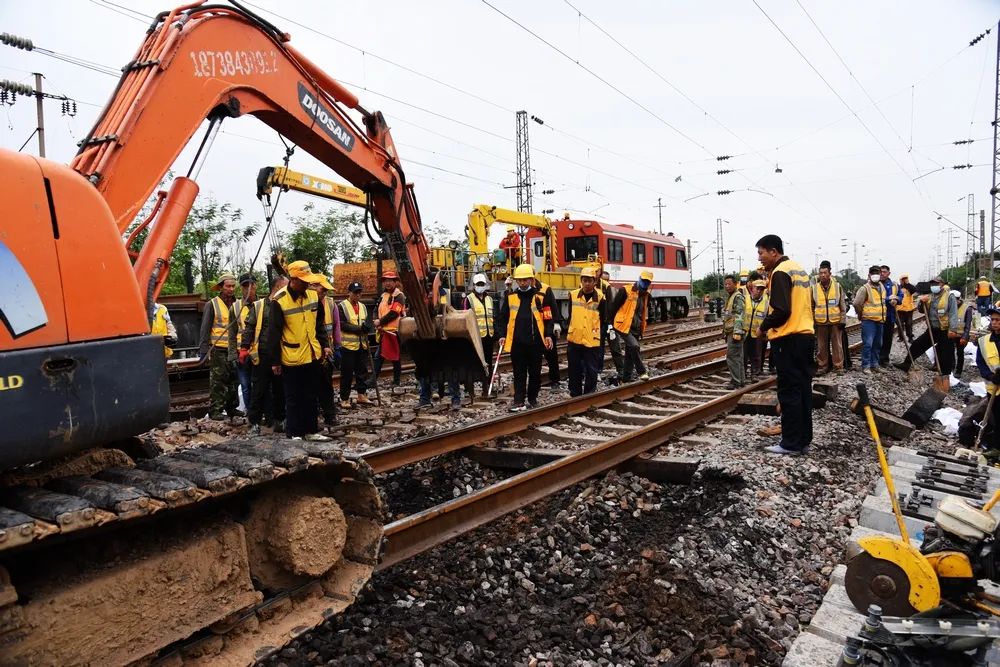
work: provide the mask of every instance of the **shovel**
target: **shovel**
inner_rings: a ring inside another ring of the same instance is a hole
[[[949,393],[951,385],[949,377],[942,374],[940,362],[940,350],[933,334],[933,330],[931,326],[926,304],[924,304],[924,313],[926,321],[928,334],[931,338],[935,364],[937,370],[937,374],[933,382],[935,389],[945,394]],[[942,334],[947,336],[947,333]]]
[[[996,397],[996,392],[991,392],[982,421],[979,423],[979,427],[973,449],[975,450],[979,450],[981,446],[981,441],[990,419],[993,403]]]
[[[487,397],[492,396],[492,390],[497,374],[500,358],[503,352],[503,347],[501,346],[497,353],[496,359],[493,368],[487,393]]]
[[[916,367],[914,360],[910,351],[910,344],[905,344],[904,346],[906,350],[910,366],[907,375],[908,381],[915,383],[920,382],[921,374],[919,368]],[[903,340],[906,341],[905,333],[898,318],[897,317],[896,323],[900,336],[903,336]],[[934,358],[937,358],[936,353]]]

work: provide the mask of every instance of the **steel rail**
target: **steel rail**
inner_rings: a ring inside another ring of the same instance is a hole
[[[670,437],[734,407],[744,394],[765,388],[776,382],[773,377],[729,393],[593,447],[575,453],[507,479],[476,492],[438,505],[386,525],[384,531],[387,542],[382,559],[376,570],[383,570],[442,544],[498,518],[618,465],[640,454],[661,445]],[[693,367],[670,374],[674,382],[701,376],[724,366],[720,362]],[[645,384],[642,389],[654,389]]]

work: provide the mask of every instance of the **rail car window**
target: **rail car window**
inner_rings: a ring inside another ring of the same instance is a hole
[[[589,255],[595,255],[599,254],[598,237],[594,236],[578,236],[565,239],[565,257],[566,261],[579,261],[586,260]]]
[[[543,257],[544,253],[544,241],[539,240],[534,242],[533,246],[534,252],[534,256],[539,258]]]
[[[608,262],[622,262],[624,257],[623,246],[623,241],[616,239],[608,238]]]
[[[654,266],[665,266],[665,248],[658,246],[654,246]]]
[[[684,269],[688,267],[686,253],[684,249],[678,249],[676,252],[676,264],[678,269]]]
[[[632,245],[632,260],[633,264],[638,264],[642,265],[646,263],[646,249],[645,244],[633,242]]]

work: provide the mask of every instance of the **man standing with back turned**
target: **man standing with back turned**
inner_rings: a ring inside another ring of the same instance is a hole
[[[759,259],[769,273],[769,302],[768,313],[760,327],[761,333],[766,332],[777,372],[777,395],[781,410],[782,439],[780,443],[767,448],[767,452],[784,455],[800,455],[806,453],[812,439],[812,407],[811,384],[813,369],[814,324],[809,276],[800,265],[783,254],[783,241],[776,235],[765,235],[756,244]]]

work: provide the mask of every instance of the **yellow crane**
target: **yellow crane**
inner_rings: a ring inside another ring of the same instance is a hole
[[[363,191],[357,188],[289,169],[281,166],[263,168],[258,172],[257,183],[257,198],[270,195],[274,187],[278,187],[283,190],[293,190],[344,203],[362,207],[367,206],[367,197]]]

